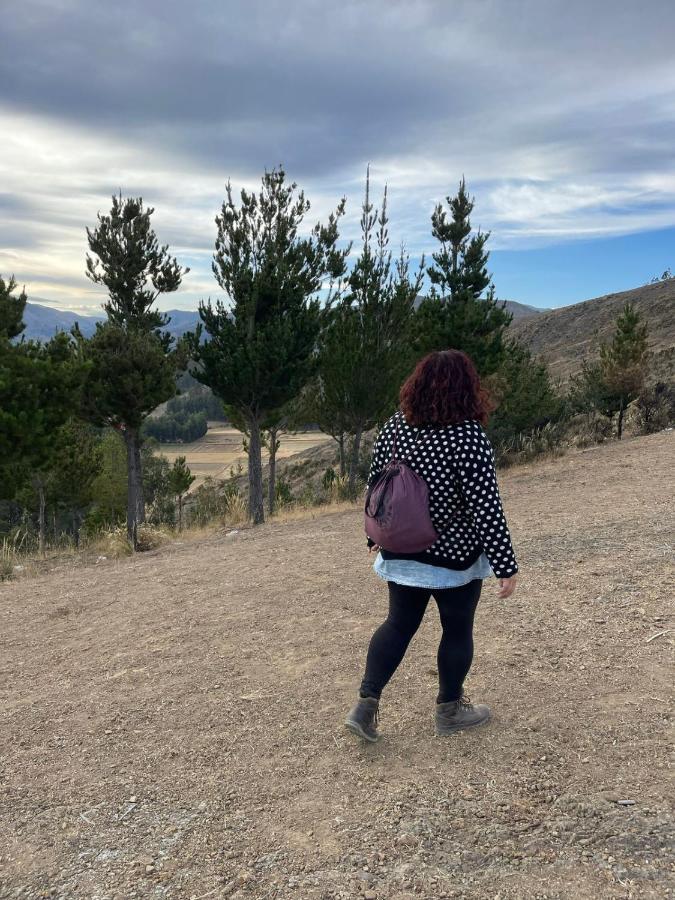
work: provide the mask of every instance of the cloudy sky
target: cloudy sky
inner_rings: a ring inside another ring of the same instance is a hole
[[[228,177],[235,187],[255,187],[264,168],[282,164],[312,202],[311,220],[325,216],[343,194],[349,201],[343,235],[355,237],[367,163],[377,192],[389,185],[392,241],[403,242],[414,257],[434,249],[428,218],[435,203],[454,190],[463,173],[476,200],[473,223],[491,231],[492,265],[498,296],[542,306],[556,306],[641,284],[675,263],[675,6],[671,0],[405,0],[115,0],[4,0],[0,70],[0,275],[14,274],[32,296],[71,310],[99,307],[102,293],[84,277],[86,230],[109,205],[112,192],[141,196],[154,208],[157,234],[192,271],[163,307],[194,307],[199,298],[219,294],[210,270],[217,213]]]

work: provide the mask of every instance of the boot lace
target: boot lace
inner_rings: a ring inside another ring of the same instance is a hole
[[[458,701],[459,707],[465,709],[469,710],[473,708],[473,705],[469,696],[463,694]]]

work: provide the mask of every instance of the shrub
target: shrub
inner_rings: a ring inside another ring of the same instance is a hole
[[[559,453],[563,453],[562,440],[562,424],[549,422],[540,428],[534,429],[528,433],[521,433],[512,438],[507,442],[500,444],[495,454],[496,460],[500,465],[505,466],[528,461],[542,455]]]
[[[650,434],[661,430],[675,423],[675,389],[664,382],[657,383],[644,388],[638,396],[635,402],[635,426],[639,434]]]
[[[279,507],[290,504],[293,500],[293,496],[290,484],[285,478],[279,477],[275,483],[275,506]]]
[[[137,549],[142,552],[156,549],[166,543],[169,537],[164,531],[148,523],[144,523],[138,527],[137,542]]]
[[[607,417],[594,410],[578,413],[569,419],[565,428],[565,441],[568,445],[578,448],[583,448],[604,442],[612,437],[612,423]]]

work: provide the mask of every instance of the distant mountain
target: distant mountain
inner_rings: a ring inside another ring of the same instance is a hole
[[[514,320],[523,318],[549,311],[549,309],[540,308],[510,300],[503,301],[507,310],[513,314]],[[425,299],[425,295],[417,295],[414,302],[414,308],[418,309],[421,303]]]
[[[78,323],[84,335],[88,337],[94,333],[96,322],[104,319],[103,315],[97,316],[81,315],[32,302],[28,302],[25,309],[24,318],[26,329],[22,334],[28,339],[47,341],[59,331],[69,331],[74,324]]]
[[[29,302],[26,306],[24,317],[26,328],[23,334],[28,339],[47,341],[59,331],[69,331],[76,321],[85,337],[91,336],[95,332],[96,323],[105,319],[104,314],[83,315],[59,309],[39,303]],[[166,330],[175,337],[180,337],[188,331],[194,330],[199,320],[198,311],[171,310],[166,313],[171,318]]]
[[[106,317],[102,314],[82,315],[52,307],[44,303],[28,302],[24,317],[26,328],[23,333],[27,339],[48,340],[58,331],[69,331],[76,321],[85,337],[90,337],[93,333],[97,323]],[[166,314],[171,318],[166,330],[172,335],[177,338],[189,331],[194,330],[199,321],[199,313],[195,310],[171,310]],[[507,309],[514,314],[514,321],[548,311],[514,301],[506,300],[505,304]],[[415,305],[416,309],[424,298],[420,295],[416,298]]]
[[[551,308],[542,308],[533,306],[510,300],[506,300],[504,303],[507,310],[513,314],[513,321],[527,318],[551,311]]]
[[[593,359],[598,355],[595,345],[598,340],[610,342],[614,333],[616,320],[626,302],[633,302],[648,326],[649,347],[653,354],[650,380],[675,381],[675,278],[617,293],[606,295],[545,312],[541,315],[514,319],[508,331],[547,363],[553,376],[560,376],[565,382],[572,373],[580,371],[583,359]]]

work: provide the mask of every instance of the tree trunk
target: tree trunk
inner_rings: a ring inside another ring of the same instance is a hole
[[[625,410],[623,399],[621,397],[620,403],[620,407],[618,412],[618,416],[617,431],[618,440],[621,440],[622,436],[622,427]]]
[[[40,554],[44,556],[45,552],[45,533],[46,529],[45,516],[46,499],[45,498],[44,484],[40,475],[34,478],[34,483],[38,493],[39,506],[38,519],[38,528],[39,550]]]
[[[138,526],[144,522],[145,516],[142,479],[142,471],[138,430],[128,428],[123,432],[127,450],[127,537],[135,551],[138,547],[138,541],[137,536]]]
[[[350,459],[348,484],[350,496],[354,496],[356,488],[356,481],[358,473],[358,467],[362,429],[359,427],[354,433]]]
[[[274,512],[275,506],[276,474],[277,429],[272,427],[269,431],[269,470],[268,501],[269,513],[271,516]]]
[[[179,517],[179,532],[182,532],[182,494],[178,495]]]
[[[138,474],[138,489],[136,493],[136,511],[137,521],[140,525],[146,521],[145,511],[145,506],[143,488],[141,453],[141,441],[140,436],[137,431],[134,448],[135,458],[135,469]]]
[[[337,440],[339,452],[339,456],[340,476],[344,477],[346,473],[346,466],[345,443],[345,437],[344,432],[341,432]]]
[[[254,415],[248,418],[249,432],[248,467],[249,497],[249,516],[254,525],[264,523],[264,511],[262,469],[260,423]]]

